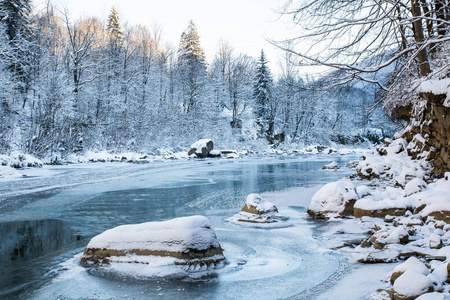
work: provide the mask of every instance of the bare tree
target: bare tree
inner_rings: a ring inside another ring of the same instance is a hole
[[[430,55],[430,49],[435,52],[450,40],[448,14],[449,1],[443,0],[436,1],[418,0],[352,0],[348,1],[326,0],[310,0],[304,1],[288,0],[282,9],[282,14],[291,18],[299,30],[297,35],[289,40],[295,47],[287,47],[280,41],[273,41],[281,48],[297,56],[297,65],[308,66],[325,66],[330,71],[335,71],[334,76],[329,76],[326,84],[328,88],[347,83],[356,79],[375,84],[385,92],[391,92],[405,77],[412,78],[446,76],[449,69],[449,61],[437,56]],[[390,79],[379,75],[383,72],[391,74]],[[423,23],[427,26],[425,31]]]

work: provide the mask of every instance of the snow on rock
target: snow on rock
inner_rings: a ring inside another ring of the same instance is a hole
[[[431,93],[435,95],[447,95],[447,97],[445,101],[444,102],[444,106],[449,107],[450,107],[450,78],[445,78],[443,79],[434,79],[426,80],[421,82],[419,88],[419,92],[426,93]]]
[[[224,261],[225,257],[223,256],[222,249],[212,228],[209,220],[203,216],[193,216],[189,217],[178,218],[162,222],[149,222],[140,224],[122,225],[106,231],[96,236],[88,243],[81,259],[83,263],[105,264],[125,262],[133,262],[146,264],[149,259],[154,260],[154,257],[158,257],[171,258],[175,264],[180,265],[202,264],[209,265],[215,265]]]
[[[418,300],[448,300],[450,299],[450,295],[448,295],[441,293],[437,292],[434,292],[430,293],[426,293],[422,295],[415,299]]]
[[[271,212],[278,212],[277,208],[270,202],[266,201],[263,200],[259,194],[249,194],[246,199],[245,205],[244,206],[242,210],[251,213],[255,214],[259,214],[259,215]]]
[[[415,148],[398,134],[393,141],[387,141],[387,146],[377,148],[376,152],[366,154],[356,168],[357,173],[344,183],[350,187],[357,185],[353,211],[355,218],[335,220],[344,228],[356,221],[365,231],[365,235],[347,238],[342,230],[336,232],[342,233],[340,243],[333,242],[331,248],[342,253],[350,253],[353,261],[363,263],[376,263],[395,262],[409,258],[405,263],[397,267],[392,274],[393,291],[388,289],[387,291],[393,299],[414,299],[425,293],[436,291],[446,293],[450,292],[450,246],[445,247],[450,241],[450,173],[440,174],[444,177],[438,180],[431,175],[431,166],[424,156],[416,156],[414,160],[408,154]],[[311,200],[308,213],[313,216],[333,216],[340,217],[344,201],[347,190],[339,188],[339,181],[324,186]],[[416,145],[423,143],[425,136],[412,132],[409,140],[414,140]],[[442,299],[440,292],[421,297],[421,298]],[[327,227],[334,222],[330,221]]]
[[[450,259],[450,246],[445,246],[447,247],[443,247],[440,249],[439,250],[437,254],[439,256],[443,256],[447,258],[448,259]]]
[[[39,159],[31,155],[27,154],[24,154],[16,153],[9,156],[0,154],[0,166],[7,166],[18,169],[29,167],[41,167],[43,166],[43,162]]]
[[[243,207],[241,212],[228,219],[231,223],[254,227],[275,228],[284,227],[288,227],[292,225],[284,221],[288,218],[280,214],[276,206],[272,203],[268,201],[263,200],[259,194],[249,194]]]
[[[442,246],[442,241],[441,236],[435,233],[432,233],[429,238],[429,247],[432,249],[440,249]]]
[[[221,157],[221,151],[219,150],[211,150],[209,153],[209,157]]]
[[[429,188],[424,190],[419,193],[413,195],[420,200],[419,206],[424,208],[420,211],[421,218],[433,217],[438,220],[441,220],[450,223],[450,180],[446,179],[449,178],[446,176],[429,185]]]
[[[407,207],[404,202],[395,200],[389,199],[378,200],[373,197],[366,197],[357,201],[354,206],[354,213],[355,217],[360,218],[365,216],[383,218],[388,215],[395,216],[400,216],[405,214]]]
[[[428,275],[430,273],[428,268],[425,265],[425,264],[415,257],[411,257],[403,263],[394,268],[393,272],[390,279],[393,284],[402,274],[408,270],[413,270],[419,273],[424,275]]]
[[[67,162],[72,163],[76,162],[80,163],[111,162],[143,163],[149,163],[152,161],[159,161],[164,158],[168,159],[183,158],[179,156],[177,158],[176,154],[168,154],[166,150],[164,156],[152,155],[144,153],[129,152],[117,153],[110,153],[106,151],[87,151],[80,154],[73,154],[69,155],[64,159],[59,162]],[[184,158],[189,158],[186,154]],[[54,161],[52,159],[52,164]]]
[[[198,158],[204,158],[208,157],[208,156],[213,149],[214,147],[213,141],[210,139],[201,139],[191,145],[189,152],[188,150],[188,155],[190,155],[194,154]]]
[[[420,178],[415,178],[413,179],[405,185],[405,187],[404,191],[406,196],[409,196],[418,192],[419,192],[427,187],[427,184]]]
[[[0,166],[0,178],[3,177],[18,177],[20,176],[19,172],[15,169],[9,166]]]
[[[338,165],[337,162],[334,161],[329,164],[323,166],[322,169],[327,170],[334,170],[338,169]]]
[[[237,159],[241,157],[237,154],[235,153],[234,153],[230,153],[226,155],[226,158],[229,159]]]
[[[336,215],[340,216],[351,215],[353,214],[353,206],[358,198],[355,188],[352,182],[349,180],[344,179],[336,182],[329,183],[322,187],[312,198],[307,213],[314,218],[324,218],[326,219]]]
[[[433,291],[433,283],[428,277],[421,273],[417,271],[412,269],[408,269],[400,276],[396,279],[393,286],[394,290],[394,297],[397,299],[414,299],[419,296],[425,293]]]
[[[385,147],[378,149],[378,153],[374,153],[365,157],[365,160],[361,161],[356,168],[358,175],[362,178],[371,180],[376,179],[382,179],[397,185],[405,186],[409,178],[420,178],[422,179],[427,177],[429,166],[427,162],[411,159],[406,152],[407,142],[403,139],[399,138],[387,147]]]
[[[448,280],[449,276],[448,277],[449,273],[448,267],[449,269],[448,263],[443,263],[434,268],[434,269],[432,273],[439,278],[441,282],[445,282]]]

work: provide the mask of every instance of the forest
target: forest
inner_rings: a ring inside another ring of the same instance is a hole
[[[189,22],[185,31],[181,33],[179,46],[167,46],[162,37],[162,27],[131,26],[123,25],[116,10],[113,6],[106,21],[95,17],[73,18],[68,11],[62,11],[48,2],[44,10],[35,10],[29,0],[0,1],[0,102],[0,152],[7,155],[18,152],[31,154],[41,158],[63,157],[68,154],[86,151],[128,151],[156,153],[168,150],[181,151],[199,138],[212,138],[221,147],[260,149],[264,147],[298,147],[313,144],[360,144],[365,142],[367,136],[376,132],[375,141],[386,131],[388,135],[392,133],[393,125],[375,105],[377,89],[372,86],[350,83],[323,90],[314,89],[328,77],[312,78],[296,67],[295,54],[288,52],[279,60],[282,72],[275,79],[267,64],[268,59],[262,48],[260,56],[255,58],[239,52],[225,41],[220,43],[212,61],[208,62],[201,45],[201,36],[193,20]]]

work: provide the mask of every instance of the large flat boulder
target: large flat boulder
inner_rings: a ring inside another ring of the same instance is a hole
[[[212,228],[209,220],[203,216],[190,216],[162,222],[149,222],[140,224],[122,225],[106,231],[92,238],[86,247],[81,259],[82,263],[107,264],[117,261],[123,261],[123,257],[132,257],[133,262],[140,263],[145,263],[149,257],[169,257],[174,258],[174,263],[178,265],[190,265],[194,264],[207,265],[215,265],[225,260],[222,249]]]

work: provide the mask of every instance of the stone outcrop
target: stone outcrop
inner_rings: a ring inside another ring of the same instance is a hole
[[[356,218],[360,218],[365,216],[369,217],[380,218],[384,218],[389,215],[392,216],[402,216],[406,213],[406,209],[404,208],[392,208],[374,209],[372,210],[355,207],[354,207],[353,211]]]
[[[421,93],[421,97],[426,100],[426,106],[419,115],[412,116],[411,106],[398,110],[402,117],[411,123],[403,132],[402,136],[409,143],[407,150],[409,155],[414,159],[420,157],[424,157],[432,163],[435,173],[443,176],[445,172],[450,171],[450,108],[443,105],[446,98],[446,94],[436,95],[429,93]]]

